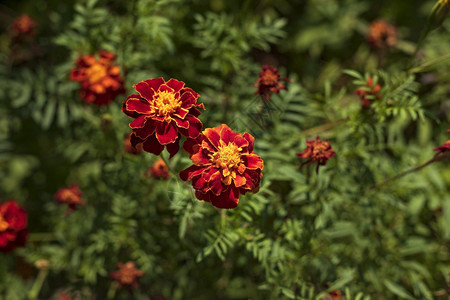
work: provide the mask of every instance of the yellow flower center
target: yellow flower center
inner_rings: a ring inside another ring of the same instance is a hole
[[[269,69],[265,71],[262,77],[262,81],[264,85],[273,85],[277,83],[278,82],[278,78],[277,74],[272,71],[272,70]]]
[[[218,147],[218,151],[210,155],[212,161],[217,167],[222,169],[222,176],[223,174],[222,182],[227,185],[231,184],[232,180],[236,178],[236,174],[233,168],[238,167],[241,162],[241,157],[240,152],[243,150],[233,143],[226,144],[225,146],[221,140],[222,145]]]
[[[167,91],[158,91],[154,96],[154,110],[156,114],[167,119],[169,119],[171,114],[173,114],[180,106],[181,108],[181,104],[180,100],[175,98],[175,94],[171,92]]]
[[[90,84],[93,84],[102,81],[107,75],[107,70],[106,66],[98,63],[95,63],[86,70],[86,77]]]
[[[1,214],[0,215],[0,232],[3,232],[7,230],[9,226],[9,223],[6,222]]]

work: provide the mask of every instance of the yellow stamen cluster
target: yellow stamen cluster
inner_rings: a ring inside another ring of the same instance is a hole
[[[154,96],[154,105],[153,109],[156,114],[162,117],[165,117],[165,120],[170,119],[170,115],[174,113],[180,106],[181,108],[181,102],[180,100],[175,98],[175,94],[171,92],[167,91],[158,91]]]
[[[4,219],[2,215],[0,213],[0,232],[6,231],[8,229],[9,225]]]
[[[216,167],[222,169],[222,176],[223,174],[222,182],[227,185],[231,184],[232,180],[236,178],[236,172],[233,170],[241,164],[241,157],[240,153],[243,149],[232,143],[226,145],[221,141],[222,145],[218,147],[218,151],[210,155],[212,162],[215,163]]]
[[[97,63],[95,63],[86,70],[86,76],[90,84],[98,83],[99,82],[103,80],[107,75],[107,69],[105,65]]]

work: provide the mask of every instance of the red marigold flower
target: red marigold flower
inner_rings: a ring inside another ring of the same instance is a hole
[[[151,168],[146,171],[149,172],[153,178],[158,179],[168,179],[169,177],[169,171],[168,167],[162,158],[160,158],[154,162]]]
[[[317,173],[320,165],[325,165],[328,160],[336,155],[329,142],[327,141],[322,141],[317,135],[316,140],[306,140],[307,148],[301,153],[297,153],[298,158],[307,158],[308,160],[302,163],[299,168],[302,168],[304,165],[318,161],[317,162],[316,172]]]
[[[197,118],[201,113],[198,108],[205,109],[203,104],[197,102],[199,94],[191,89],[184,86],[184,82],[172,79],[166,82],[162,77],[155,79],[150,79],[142,81],[133,86],[139,94],[132,94],[124,101],[122,111],[130,117],[135,119],[129,124],[133,131],[131,137],[131,142],[134,147],[141,143],[144,151],[159,155],[166,146],[171,157],[177,153],[179,149],[179,142],[181,135],[190,138],[196,138],[199,134],[202,128],[202,122]]]
[[[132,144],[131,141],[131,134],[127,134],[124,140],[124,148],[126,152],[131,154],[136,155],[142,152],[143,151],[142,146],[142,144],[138,144],[135,148]]]
[[[375,20],[370,24],[369,31],[367,37],[368,42],[371,47],[380,49],[394,46],[397,41],[397,32],[396,27],[390,24],[384,20]]]
[[[196,197],[200,200],[211,202],[215,207],[228,209],[237,207],[239,199],[239,194],[245,194],[248,192],[258,192],[263,168],[263,160],[253,152],[254,137],[247,133],[241,134],[233,132],[227,125],[223,124],[214,128],[208,128],[195,139],[189,139],[184,142],[183,147],[190,155],[193,165],[180,172],[180,176],[183,181],[187,181],[192,180],[192,184],[196,192]]]
[[[339,290],[333,290],[327,295],[323,297],[323,300],[341,300],[343,296],[344,297],[345,297],[343,293]]]
[[[360,102],[362,107],[364,108],[368,108],[370,107],[373,100],[381,99],[383,97],[380,93],[381,89],[381,85],[380,84],[376,84],[374,85],[372,76],[371,75],[368,79],[367,84],[364,85],[360,88],[355,91],[355,94],[360,97],[361,102]]]
[[[118,283],[120,288],[126,288],[131,292],[133,287],[135,288],[139,288],[139,285],[137,281],[138,278],[143,276],[143,272],[137,269],[134,262],[128,262],[125,264],[119,262],[118,264],[119,270],[110,272],[110,277]]]
[[[434,151],[442,152],[446,151],[450,151],[450,140],[447,140],[446,142],[439,147],[435,148]]]
[[[77,205],[82,205],[84,207],[85,203],[81,197],[82,197],[82,192],[77,185],[73,185],[67,188],[60,188],[57,192],[54,197],[57,202],[62,204],[66,204],[68,205],[68,209],[66,211],[64,215],[68,215],[69,214],[73,211],[77,209]]]
[[[260,95],[264,97],[268,102],[272,93],[276,93],[279,94],[280,89],[287,89],[280,81],[284,81],[286,82],[291,81],[287,78],[280,78],[280,74],[276,68],[267,65],[263,65],[262,70],[259,74],[259,77],[255,86],[258,87],[257,91],[254,93]]]
[[[13,200],[9,200],[0,205],[0,251],[5,253],[13,250],[17,247],[21,247],[25,245],[28,232],[25,228],[26,228],[27,224],[27,214],[24,208],[19,205]]]
[[[70,80],[80,82],[81,88],[80,95],[86,103],[98,105],[98,106],[107,105],[119,95],[125,93],[125,91],[120,73],[120,67],[114,64],[115,56],[113,53],[106,51],[99,51],[99,57],[98,59],[92,55],[84,55],[78,58],[76,62],[76,66],[70,71]]]
[[[15,19],[12,24],[11,27],[12,34],[14,37],[23,36],[27,36],[33,35],[35,34],[34,29],[37,25],[37,23],[29,16],[25,14],[22,14],[22,15]]]

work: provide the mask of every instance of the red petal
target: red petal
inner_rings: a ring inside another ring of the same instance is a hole
[[[125,109],[129,112],[136,112],[140,114],[147,114],[151,113],[149,103],[143,99],[140,99],[132,97],[128,97],[125,101]]]
[[[188,115],[187,114],[186,119],[189,123],[189,127],[187,130],[188,136],[186,137],[192,138],[196,138],[200,133],[202,129],[203,124],[202,123],[199,119],[191,115]]]
[[[214,147],[215,146],[217,150],[219,148],[217,148],[220,144],[220,136],[218,132],[215,130],[217,130],[217,126],[216,128],[208,128],[204,131],[204,135],[211,143]]]
[[[150,101],[153,99],[153,96],[155,92],[147,82],[148,81],[142,81],[134,85],[133,86],[140,95],[142,97]]]
[[[165,81],[162,77],[158,77],[160,78],[152,79],[145,80],[145,83],[155,91],[155,92],[159,90],[159,87],[165,83]]]
[[[189,112],[190,111],[186,109],[179,107],[181,108],[176,109],[178,110],[173,114],[176,116],[181,117],[179,118],[184,119]]]
[[[141,115],[138,117],[129,124],[130,128],[134,129],[139,128],[143,128],[147,122],[148,116],[144,115]]]
[[[144,151],[158,155],[163,151],[164,147],[165,146],[161,145],[155,136],[156,135],[150,135],[143,143],[143,147]]]
[[[183,93],[180,98],[181,102],[182,102],[181,107],[185,109],[189,109],[195,104],[196,100],[192,95],[193,94],[187,93]]]
[[[212,194],[210,193],[202,193],[201,191],[197,190],[196,189],[195,196],[200,200],[204,200],[202,201],[210,202],[210,199],[209,194]]]
[[[248,142],[248,151],[249,153],[253,152],[254,137],[250,134],[246,132],[243,135],[243,136]]]
[[[208,155],[207,151],[203,149],[199,149],[201,150],[195,153],[196,154],[191,155],[191,159],[194,165],[207,165],[211,164],[210,158]]]
[[[198,190],[202,190],[206,188],[207,184],[207,183],[203,178],[202,176],[192,177],[192,184],[194,188],[194,189]]]
[[[163,122],[161,122],[157,124],[156,129],[156,137],[161,144],[164,145],[171,143],[173,143],[178,137],[178,132],[175,125],[174,126],[174,122],[167,123]]]
[[[173,157],[179,150],[179,139],[177,139],[174,143],[170,143],[166,145],[167,150],[169,153],[170,154],[169,159]]]
[[[243,158],[245,166],[249,169],[254,169],[252,170],[259,169],[263,170],[263,160],[257,155],[253,153],[253,154],[244,155],[240,156]]]
[[[173,119],[176,123],[178,127],[185,128],[185,129],[189,128],[189,122],[188,120],[184,120],[176,118],[173,118]]]
[[[192,139],[188,138],[183,144],[183,149],[188,153],[191,155],[192,155],[197,152],[200,147],[199,142],[201,139],[201,135],[195,139]]]
[[[239,134],[236,134],[233,141],[238,147],[244,148],[248,146],[249,144],[249,142]]]
[[[246,184],[246,179],[245,177],[238,174],[236,174],[236,178],[234,179],[234,183],[236,187],[240,187]]]
[[[239,198],[239,191],[236,187],[232,186],[231,185],[228,189],[221,194],[217,196],[213,195],[210,195],[210,199],[212,204],[216,207],[220,208],[229,209],[235,208],[238,206]]]
[[[173,89],[174,89],[175,92],[179,92],[184,86],[185,83],[172,78],[166,84]]]
[[[184,93],[188,93],[192,94],[192,96],[196,99],[198,99],[200,95],[194,91],[190,88],[185,88],[180,92]]]
[[[220,171],[217,171],[217,172],[211,175],[209,182],[209,188],[215,195],[219,195],[222,191],[223,189],[223,185],[221,180],[222,178]]]
[[[192,165],[186,169],[182,170],[179,174],[181,179],[184,181],[188,181],[192,179],[193,177],[198,176],[205,170],[205,167]]]
[[[223,142],[227,145],[228,144],[232,141],[234,140],[234,138],[237,134],[232,131],[227,125],[223,124],[220,127],[220,137]]]
[[[144,139],[148,138],[150,135],[154,134],[156,128],[154,120],[148,119],[144,126],[145,127],[134,129],[134,132],[139,138]]]

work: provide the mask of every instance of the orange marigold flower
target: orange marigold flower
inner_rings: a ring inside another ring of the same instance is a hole
[[[380,49],[394,46],[397,41],[397,32],[396,27],[390,24],[384,20],[375,20],[370,24],[369,31],[367,36],[367,40],[370,46],[374,48]]]
[[[199,134],[202,128],[202,122],[197,118],[201,113],[198,108],[204,109],[204,105],[196,102],[200,95],[190,88],[184,86],[184,82],[172,79],[166,82],[162,77],[155,79],[149,79],[135,84],[134,87],[139,94],[132,94],[124,101],[122,111],[130,117],[135,119],[129,124],[133,131],[131,137],[131,143],[135,148],[138,144],[142,144],[144,151],[159,155],[166,146],[171,158],[179,151],[179,142],[181,135],[190,138],[196,138]]]
[[[76,62],[76,66],[70,71],[70,80],[80,82],[81,88],[80,95],[86,103],[98,105],[98,106],[107,105],[119,95],[125,93],[125,91],[120,73],[120,67],[114,64],[115,56],[113,53],[106,51],[99,51],[99,59],[92,55],[84,55],[78,58]]]
[[[34,19],[29,16],[25,14],[22,14],[22,15],[15,19],[11,25],[11,30],[12,34],[14,37],[25,36],[30,36],[35,34],[34,29],[38,25],[34,20]]]
[[[110,277],[118,283],[120,288],[125,288],[132,292],[132,288],[139,288],[139,285],[137,281],[138,278],[143,276],[143,272],[137,269],[134,262],[128,262],[124,264],[119,262],[118,264],[119,270],[110,272]]]
[[[380,93],[381,89],[381,85],[380,84],[376,84],[374,85],[372,76],[371,75],[368,79],[367,84],[364,85],[360,88],[355,91],[355,94],[360,97],[360,102],[362,107],[365,108],[369,108],[371,105],[372,101],[383,98],[382,97]]]
[[[26,228],[27,224],[27,214],[24,208],[20,206],[15,200],[10,200],[0,204],[0,252],[10,252],[17,247],[21,247],[25,245],[28,232],[25,228]]]
[[[302,163],[299,168],[301,168],[305,165],[310,163],[317,162],[316,173],[318,170],[320,165],[325,165],[328,160],[336,155],[329,142],[327,141],[322,141],[317,135],[316,140],[306,140],[307,148],[302,152],[296,154],[300,158],[307,158],[308,160]]]
[[[168,179],[169,177],[169,171],[168,167],[162,158],[160,158],[154,162],[152,166],[147,172],[149,172],[153,178],[158,179]]]
[[[248,192],[258,192],[263,168],[263,160],[253,152],[254,137],[248,133],[241,134],[233,132],[227,125],[223,124],[214,128],[208,128],[201,133],[196,139],[189,139],[184,142],[183,147],[190,155],[193,165],[180,172],[180,176],[183,181],[187,181],[192,180],[192,184],[196,192],[196,197],[200,200],[211,202],[215,207],[228,209],[237,207],[239,199],[239,194],[245,194]]]
[[[124,140],[123,145],[124,143],[124,148],[126,152],[131,154],[136,155],[142,152],[143,151],[142,146],[142,144],[138,144],[135,148],[132,144],[131,141],[131,134],[127,134]]]
[[[259,74],[259,77],[255,86],[258,88],[255,94],[258,94],[264,97],[268,102],[272,93],[276,93],[279,94],[280,89],[287,89],[280,81],[287,81],[285,82],[291,81],[287,78],[280,78],[280,74],[276,68],[267,65],[263,65],[262,70]]]
[[[68,205],[68,209],[66,211],[64,215],[68,215],[69,214],[77,208],[77,205],[82,205],[84,207],[85,203],[81,197],[82,197],[82,192],[77,185],[71,185],[73,186],[62,188],[60,188],[57,192],[54,197],[57,202],[62,204],[66,204]]]

